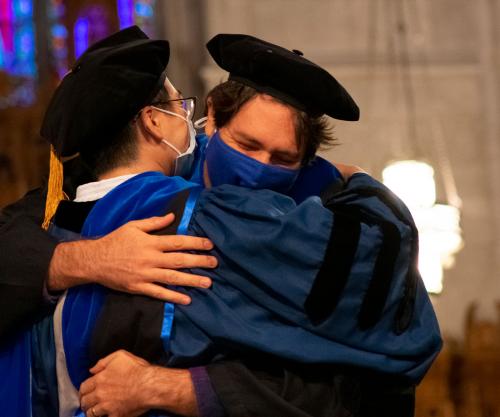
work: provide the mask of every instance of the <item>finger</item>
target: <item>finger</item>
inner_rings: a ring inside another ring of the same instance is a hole
[[[334,163],[335,166],[339,171],[344,179],[345,180],[349,179],[353,174],[358,173],[366,173],[363,169],[357,166],[353,165],[349,165],[341,163]]]
[[[156,284],[152,283],[147,283],[139,286],[137,292],[141,294],[167,302],[184,305],[190,304],[191,298],[184,294],[168,289]]]
[[[96,396],[94,393],[90,393],[80,398],[80,407],[83,411],[87,413],[90,411],[90,415],[92,415],[91,411],[90,409],[98,404],[98,401]],[[97,411],[96,408],[95,411]]]
[[[81,399],[82,397],[87,395],[94,391],[96,387],[95,379],[92,377],[84,381],[80,386],[80,391],[79,389],[80,397]]]
[[[116,404],[111,401],[112,402],[99,402],[98,406],[94,407],[95,413],[100,417],[104,416],[107,417],[120,417],[124,415],[118,411],[116,411]],[[133,417],[131,413],[126,416]]]
[[[99,417],[106,416],[110,417],[110,415],[108,415],[106,411],[104,411],[100,405],[96,404],[96,405],[89,408],[88,409],[86,412],[85,416],[88,417]]]
[[[94,375],[104,370],[106,366],[100,361],[93,366],[93,367],[89,369],[89,372]]]
[[[170,213],[166,215],[161,217],[153,217],[141,220],[132,221],[126,224],[137,228],[140,230],[148,233],[156,230],[161,229],[169,225],[174,221],[175,217],[174,213]]]
[[[151,276],[154,276],[153,282],[160,283],[169,285],[184,286],[200,288],[208,288],[212,285],[212,281],[210,278],[200,275],[193,274],[185,272],[170,270],[157,269]]]
[[[161,268],[170,269],[197,268],[215,268],[218,263],[217,259],[213,256],[175,252],[169,252],[162,255],[158,257],[156,266]]]
[[[89,371],[93,374],[95,374],[103,370],[112,360],[116,354],[116,352],[114,352],[99,360]]]
[[[132,359],[132,361],[138,361],[144,364],[149,364],[147,361],[135,355],[130,352],[123,349],[119,349],[113,353],[113,356],[118,360],[120,360],[120,357],[130,363]],[[120,363],[123,365],[123,362]]]
[[[165,252],[188,250],[209,250],[213,249],[213,243],[209,239],[200,237],[180,235],[167,235],[163,236],[158,236],[157,239],[159,249]]]

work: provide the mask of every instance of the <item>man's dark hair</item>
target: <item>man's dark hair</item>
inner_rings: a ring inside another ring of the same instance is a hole
[[[297,144],[299,151],[302,155],[302,165],[308,164],[314,157],[318,149],[332,146],[336,140],[333,134],[333,130],[325,116],[313,117],[302,111],[277,98],[271,97],[275,100],[293,109],[295,116],[295,129]],[[234,117],[244,104],[260,93],[257,90],[251,87],[236,81],[230,80],[218,85],[208,93],[207,100],[211,101],[214,112],[215,125],[219,128],[225,126]]]
[[[82,150],[81,155],[81,159],[96,178],[108,171],[115,168],[126,165],[135,160],[137,156],[137,136],[135,124],[137,115],[105,146],[96,151],[86,152]],[[170,99],[169,95],[166,89],[162,87],[151,102],[153,103],[166,101]]]

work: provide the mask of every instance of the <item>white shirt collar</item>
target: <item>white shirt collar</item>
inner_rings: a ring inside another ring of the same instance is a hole
[[[119,185],[138,174],[130,174],[112,178],[84,184],[77,187],[76,194],[75,202],[83,202],[94,201],[99,199],[105,196],[106,194]]]

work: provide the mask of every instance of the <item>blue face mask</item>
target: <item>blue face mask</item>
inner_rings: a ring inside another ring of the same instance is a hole
[[[258,161],[239,152],[223,142],[218,131],[210,139],[206,149],[206,158],[208,173],[212,186],[216,186],[224,184],[230,184],[253,189],[268,189],[283,193],[288,191],[294,183],[299,173],[300,169],[291,169],[279,166],[265,164]]]

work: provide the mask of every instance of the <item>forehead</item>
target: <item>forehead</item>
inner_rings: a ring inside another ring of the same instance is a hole
[[[297,144],[295,124],[296,112],[291,106],[283,104],[271,96],[264,94],[258,94],[243,105],[233,117],[229,123],[229,127],[236,133],[247,136],[257,141],[264,147],[270,149],[278,148],[281,150],[287,149],[296,153],[298,149]]]

